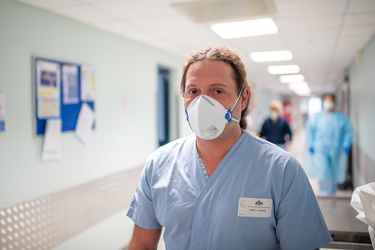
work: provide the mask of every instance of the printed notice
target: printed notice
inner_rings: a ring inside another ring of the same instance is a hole
[[[62,124],[61,119],[49,119],[46,123],[45,135],[44,140],[42,158],[43,161],[59,160],[61,156],[61,149],[60,142],[61,130]]]
[[[267,218],[271,217],[272,209],[272,199],[258,198],[241,198],[239,199],[238,210],[238,216],[241,217],[252,217]]]
[[[85,103],[83,103],[79,114],[77,122],[75,131],[77,136],[80,138],[83,143],[87,144],[90,140],[92,136],[92,130],[94,123],[95,119],[95,115],[92,109]]]
[[[66,104],[75,104],[79,102],[78,80],[78,67],[74,65],[63,65],[62,70],[62,75],[63,95],[63,103]]]
[[[81,68],[81,100],[84,101],[94,101],[95,97],[95,81],[94,68],[90,66],[84,64]]]
[[[38,61],[36,66],[37,70],[37,104],[37,117],[41,118],[60,117],[60,69],[58,64],[50,62],[44,61]]]

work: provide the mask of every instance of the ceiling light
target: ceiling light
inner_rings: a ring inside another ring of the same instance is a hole
[[[303,82],[304,80],[304,76],[300,74],[296,74],[298,75],[281,75],[279,79],[281,83],[285,83],[298,82]]]
[[[287,50],[282,50],[284,51],[274,51],[256,52],[250,53],[250,57],[253,61],[257,62],[261,62],[280,61],[285,61],[293,59],[291,58],[293,57],[291,52]]]
[[[309,89],[305,90],[300,90],[294,91],[297,95],[302,96],[310,96],[311,94],[311,90]]]
[[[301,89],[305,89],[310,87],[308,86],[307,82],[290,82],[292,83],[288,83],[288,85],[289,89],[296,90]]]
[[[279,65],[277,66],[268,66],[267,71],[271,74],[294,74],[299,72],[300,70],[299,66],[297,65]]]
[[[311,90],[307,83],[308,82],[293,82],[288,84],[289,89],[290,89],[295,93],[300,96],[307,96],[311,95]]]
[[[249,20],[233,22],[213,24],[211,27],[212,31],[213,31],[221,37],[225,39],[238,38],[242,37],[257,36],[273,34],[277,33],[278,29],[276,25],[271,18],[265,18],[263,19]]]

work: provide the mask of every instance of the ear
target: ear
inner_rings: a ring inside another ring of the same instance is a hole
[[[248,86],[246,86],[243,90],[241,96],[241,111],[243,111],[246,107],[249,101],[250,94],[250,90]]]

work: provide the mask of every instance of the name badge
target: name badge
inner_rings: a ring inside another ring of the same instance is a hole
[[[238,210],[238,216],[241,217],[252,217],[267,218],[271,217],[272,207],[272,199],[258,198],[241,198],[239,199]]]

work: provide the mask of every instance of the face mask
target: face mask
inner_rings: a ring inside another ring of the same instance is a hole
[[[272,111],[271,110],[270,115],[271,120],[276,121],[278,118],[278,113],[276,111]]]
[[[325,111],[329,111],[333,110],[334,104],[333,102],[329,100],[325,100],[323,103],[323,107]]]
[[[225,128],[226,124],[232,121],[239,123],[239,120],[232,117],[232,110],[236,105],[241,95],[242,90],[238,97],[235,103],[231,109],[225,109],[219,102],[212,98],[206,95],[201,95],[194,99],[189,105],[185,111],[187,120],[191,128],[196,135],[202,139],[207,140],[214,139],[221,135]]]

